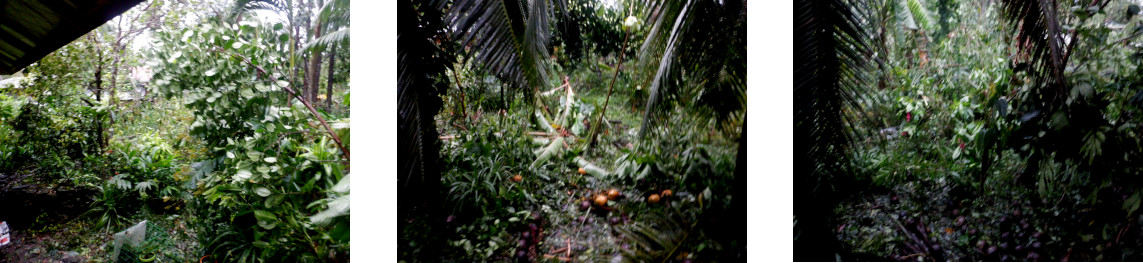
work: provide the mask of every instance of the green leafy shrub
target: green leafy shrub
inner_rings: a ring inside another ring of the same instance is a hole
[[[315,118],[297,99],[288,106],[285,88],[293,85],[278,72],[287,66],[289,36],[281,24],[268,25],[249,22],[234,24],[212,20],[191,28],[174,29],[155,33],[159,47],[150,54],[151,64],[156,66],[153,82],[158,92],[168,97],[181,96],[183,103],[194,115],[189,134],[204,142],[209,150],[206,160],[195,164],[187,180],[196,188],[194,198],[188,201],[188,207],[203,216],[195,221],[205,253],[227,261],[247,262],[260,260],[302,262],[325,261],[343,257],[348,254],[348,190],[336,186],[345,178],[347,160]],[[348,136],[348,119],[331,121],[341,130]],[[166,152],[164,146],[143,150]],[[335,117],[319,112],[322,118]]]
[[[476,216],[483,215],[512,205],[526,198],[532,199],[519,189],[518,185],[510,180],[516,174],[530,178],[547,176],[535,173],[528,166],[536,156],[527,145],[532,145],[531,139],[523,135],[521,130],[515,129],[498,134],[489,127],[480,127],[481,132],[464,135],[456,140],[456,147],[441,156],[451,169],[447,170],[442,177],[442,183],[448,191],[447,198],[453,212],[464,214],[473,212],[464,209],[479,207],[481,211]]]

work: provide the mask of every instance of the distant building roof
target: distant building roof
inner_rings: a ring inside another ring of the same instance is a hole
[[[143,0],[0,0],[0,75],[12,74],[37,61],[45,56],[96,28],[141,2]]]

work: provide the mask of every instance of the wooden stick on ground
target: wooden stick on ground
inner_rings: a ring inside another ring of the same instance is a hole
[[[571,258],[555,256],[546,254],[545,253],[544,258],[551,259],[557,259],[563,261],[569,261],[573,260]]]
[[[923,253],[916,253],[914,254],[913,254],[901,257],[902,260],[913,257],[923,255]]]

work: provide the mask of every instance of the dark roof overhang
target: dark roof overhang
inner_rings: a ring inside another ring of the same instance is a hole
[[[41,59],[45,56],[96,28],[133,7],[144,0],[0,0],[0,75],[12,74]]]

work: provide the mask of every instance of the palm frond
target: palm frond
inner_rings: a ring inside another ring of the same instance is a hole
[[[1007,0],[1001,1],[1005,18],[1016,32],[1015,43],[1021,53],[1018,57],[1036,67],[1032,72],[1038,85],[1048,85],[1055,88],[1044,90],[1045,94],[1057,101],[1065,99],[1067,93],[1064,72],[1066,65],[1064,58],[1064,37],[1057,19],[1057,10],[1055,1],[1045,0]]]
[[[694,106],[712,109],[722,123],[726,124],[730,112],[739,111],[745,108],[745,3],[740,1],[689,0],[685,1],[648,1],[643,4],[650,29],[646,39],[639,51],[640,63],[637,67],[648,83],[649,97],[645,106],[644,121],[640,128],[639,137],[643,138],[657,115],[670,111],[670,106],[686,98],[696,98]],[[719,101],[701,97],[710,94],[725,96]],[[733,85],[740,82],[744,85]]]
[[[434,43],[433,38],[439,39],[442,33],[442,11],[436,8],[441,1],[425,3],[416,3],[412,0],[403,0],[398,3],[398,127],[399,151],[398,184],[402,191],[399,200],[399,210],[403,211],[414,205],[421,205],[416,201],[422,197],[431,198],[440,184],[440,171],[437,164],[439,157],[439,142],[433,116],[439,111],[443,103],[441,97],[448,84],[445,75],[445,66],[451,63],[451,55],[446,53]]]
[[[319,21],[325,24],[330,24],[334,30],[343,26],[348,26],[350,21],[350,1],[346,0],[332,0],[325,3],[319,12]]]
[[[643,138],[650,123],[653,119],[653,112],[664,90],[671,86],[665,85],[674,69],[673,65],[680,35],[684,32],[686,23],[691,5],[694,1],[688,0],[686,1],[670,1],[665,5],[661,5],[656,11],[659,15],[650,19],[653,25],[641,50],[640,60],[644,63],[653,63],[658,56],[657,66],[652,65],[655,69],[652,83],[648,87],[650,92],[646,107],[644,121],[640,129],[638,138]],[[647,68],[647,65],[640,68]],[[665,29],[670,26],[670,30]]]
[[[794,157],[795,227],[795,260],[832,261],[837,247],[836,238],[829,232],[831,204],[836,203],[836,187],[843,182],[847,160],[846,149],[851,140],[852,130],[844,114],[844,109],[853,105],[855,90],[867,81],[864,72],[867,63],[868,37],[860,22],[867,21],[866,6],[844,0],[797,0],[795,4],[794,25]]]
[[[550,34],[549,21],[550,11],[546,0],[534,1],[530,4],[516,0],[494,0],[488,1],[460,0],[454,2],[447,16],[453,36],[465,50],[471,50],[474,62],[517,87],[530,86],[541,90],[545,85],[548,73],[544,61],[548,56],[547,45]]]
[[[632,262],[661,262],[679,252],[679,248],[688,240],[693,238],[697,221],[688,220],[680,213],[667,213],[658,211],[645,215],[645,220],[617,227],[616,231],[628,239],[632,245],[631,249],[620,251],[624,256]]]
[[[350,39],[350,29],[347,27],[321,36],[307,43],[295,53],[300,56],[301,56],[308,52],[324,50],[328,47],[348,42]]]
[[[914,23],[916,27],[926,32],[930,32],[934,31],[935,24],[932,21],[929,11],[924,6],[923,2],[920,0],[907,0],[903,2],[908,12],[908,19]]]
[[[257,10],[266,10],[281,14],[289,14],[292,1],[288,0],[236,0],[230,7],[228,12],[226,14],[227,20],[233,20],[245,13]]]
[[[849,132],[841,110],[853,102],[854,91],[865,79],[862,71],[866,65],[867,35],[858,24],[863,14],[856,12],[843,0],[802,0],[797,2],[800,12],[795,15],[794,77],[795,150],[800,158],[809,158],[812,163],[832,163],[841,158],[840,149],[849,143]]]

